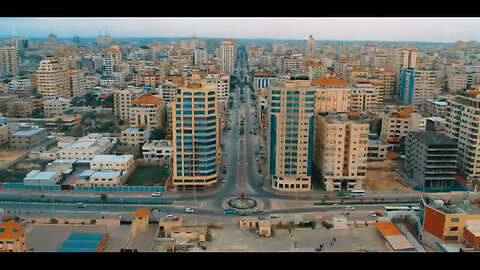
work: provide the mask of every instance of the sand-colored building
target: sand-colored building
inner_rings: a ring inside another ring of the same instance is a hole
[[[350,89],[349,85],[347,81],[340,78],[333,77],[329,78],[321,78],[310,82],[315,89],[315,113],[325,112],[326,113],[339,113],[348,112],[350,95]]]
[[[19,223],[14,220],[10,220],[0,224],[0,252],[26,252],[26,228]]]

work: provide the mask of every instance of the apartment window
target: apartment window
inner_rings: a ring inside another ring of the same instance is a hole
[[[458,227],[450,227],[450,231],[458,231]]]
[[[459,222],[459,218],[451,218],[451,222]]]

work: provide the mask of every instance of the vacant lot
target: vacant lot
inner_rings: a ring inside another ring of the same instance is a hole
[[[134,172],[130,176],[126,184],[130,186],[145,186],[160,185],[164,185],[170,174],[170,168],[166,166],[147,166],[143,167],[137,167]]]
[[[403,162],[399,161],[395,161],[387,160],[386,161],[376,162],[372,162],[368,163],[365,183],[368,187],[369,190],[382,191],[407,190],[412,190],[412,188],[406,186],[406,181],[394,170],[401,168]]]
[[[0,169],[5,168],[6,168],[9,166],[19,158],[26,154],[27,152],[27,150],[4,150],[0,151]]]

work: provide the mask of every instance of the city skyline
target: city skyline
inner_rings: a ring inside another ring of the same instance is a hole
[[[317,40],[376,41],[399,42],[427,42],[452,43],[459,40],[470,41],[480,40],[480,35],[476,30],[480,25],[480,18],[343,18],[212,18],[207,18],[6,18],[0,19],[0,36],[6,37],[13,36],[25,36],[33,38],[44,38],[52,32],[60,38],[67,38],[75,36],[90,37],[106,33],[115,38],[185,38],[194,36],[204,38],[264,39],[277,39],[306,40],[310,34]]]

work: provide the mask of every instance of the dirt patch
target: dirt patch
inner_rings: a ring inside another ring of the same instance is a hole
[[[364,185],[364,187],[370,190],[379,191],[411,190],[413,189],[406,185],[406,181],[395,171],[401,167],[403,162],[399,161],[394,161],[388,160],[386,161],[378,162],[374,162],[368,163],[367,168],[366,179]]]
[[[5,151],[0,151],[0,167],[4,167],[3,168],[7,167],[17,159],[27,153],[27,150],[3,150]]]

